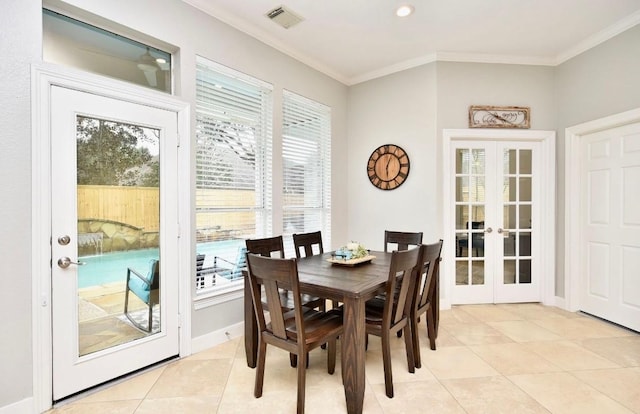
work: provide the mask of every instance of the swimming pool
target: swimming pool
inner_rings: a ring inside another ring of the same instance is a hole
[[[101,254],[81,257],[80,260],[86,264],[78,267],[78,288],[83,288],[117,282],[125,282],[127,271],[129,267],[146,276],[150,259],[159,259],[159,249],[153,248]],[[232,262],[236,260],[239,247],[244,246],[244,239],[235,239],[233,240],[215,241],[202,243],[198,243],[196,247],[197,253],[206,254],[204,267],[213,266],[213,260],[215,256],[220,256]]]
[[[159,252],[157,248],[155,249],[144,249],[109,253],[98,255],[81,257],[80,260],[86,264],[78,267],[78,287],[82,288],[116,282],[126,282],[127,268],[130,267],[143,275],[147,273],[149,260],[159,258]]]

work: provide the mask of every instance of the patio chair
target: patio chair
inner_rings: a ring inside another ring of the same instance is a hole
[[[212,279],[211,285],[215,285],[216,279],[216,273],[214,267],[204,267],[206,256],[207,255],[198,253],[196,256],[196,287],[203,288],[205,287],[205,279],[209,274]]]
[[[239,247],[235,262],[232,262],[220,256],[214,256],[213,270],[216,274],[229,280],[235,280],[243,277],[242,272],[247,266],[246,258],[247,248],[245,247]]]
[[[149,267],[146,276],[144,276],[135,270],[130,268],[127,269],[126,286],[125,292],[124,311],[125,315],[133,325],[139,329],[150,333],[152,330],[152,315],[154,305],[159,304],[159,292],[160,270],[159,260],[152,258],[149,262]],[[129,292],[133,293],[143,302],[148,306],[148,323],[146,328],[132,317],[129,312]]]

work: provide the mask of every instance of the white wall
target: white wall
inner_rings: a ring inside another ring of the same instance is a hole
[[[0,274],[0,408],[30,398],[32,394],[31,294],[30,247],[31,218],[30,93],[30,63],[39,59],[41,53],[40,42],[41,35],[40,6],[37,1],[15,1],[3,2],[0,17],[0,48],[2,55],[0,62],[0,147],[0,228],[3,234],[0,238],[0,261],[3,265]]]
[[[343,148],[348,154],[348,175],[342,178],[342,186],[348,187],[348,238],[334,241],[338,244],[343,244],[351,240],[357,241],[372,249],[383,250],[384,230],[407,231],[423,231],[423,241],[432,241],[440,238],[439,220],[435,213],[439,198],[436,193],[437,173],[435,168],[436,144],[436,88],[435,63],[419,67],[353,86],[349,90],[349,143]],[[368,158],[377,147],[384,144],[395,144],[401,146],[407,153],[410,159],[410,171],[407,180],[395,190],[387,191],[378,189],[370,183],[366,170]]]
[[[565,129],[578,124],[640,107],[640,26],[636,26],[602,44],[589,50],[557,67],[555,71],[555,82],[554,87],[557,112],[557,151],[559,179],[558,184],[558,195],[557,221],[558,236],[557,243],[558,249],[556,269],[557,276],[556,293],[563,298],[565,294],[564,260],[565,254],[564,249],[565,205],[564,201],[565,181],[564,175],[565,165]]]

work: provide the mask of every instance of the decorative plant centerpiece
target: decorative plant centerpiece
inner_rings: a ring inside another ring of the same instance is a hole
[[[335,256],[342,258],[346,260],[357,259],[367,256],[369,252],[366,248],[357,242],[353,242],[353,241],[342,247],[335,252]]]

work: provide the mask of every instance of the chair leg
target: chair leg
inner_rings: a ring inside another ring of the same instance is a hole
[[[428,308],[427,313],[427,334],[430,342],[430,346],[431,350],[436,350],[436,344],[435,339],[436,341],[435,322],[432,310]]]
[[[148,327],[147,332],[151,333],[152,331],[152,322],[153,308],[153,304],[151,303],[149,304],[148,319]]]
[[[334,339],[328,343],[328,373],[332,375],[335,371],[336,359],[336,353],[337,349],[336,340]]]
[[[265,367],[266,347],[266,343],[259,339],[258,348],[257,362],[256,369],[256,376],[255,381],[254,396],[259,399],[262,395],[263,389],[264,375]]]
[[[383,363],[385,382],[385,388],[386,394],[388,398],[393,398],[394,394],[393,389],[392,372],[391,359],[390,344],[388,332],[382,335],[382,343]]]
[[[300,363],[297,368],[297,382],[298,380],[297,389],[297,414],[304,414],[305,398],[306,369],[305,367],[307,363],[308,359],[308,353],[302,352],[300,356]]]
[[[412,334],[410,325],[408,320],[407,323],[403,329],[405,338],[405,345],[407,357],[408,371],[411,373],[415,373],[416,362],[414,356],[414,347],[413,349],[414,344],[412,338]]]
[[[421,368],[421,357],[420,348],[419,333],[418,326],[419,318],[414,315],[412,315],[409,322],[411,326],[411,330],[415,365],[416,368]]]

